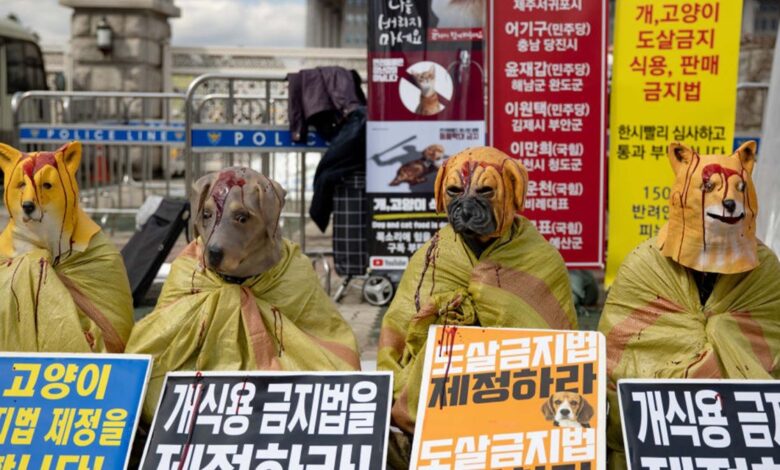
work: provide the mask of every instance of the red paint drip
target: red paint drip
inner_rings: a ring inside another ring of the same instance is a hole
[[[196,373],[194,386],[198,388],[197,396],[196,396],[194,404],[195,406],[191,418],[188,431],[187,439],[183,447],[182,454],[178,467],[178,470],[182,470],[188,456],[194,433],[194,426],[197,418],[202,397],[202,393],[203,387],[200,386],[200,382],[203,376],[201,372],[197,371]]]
[[[440,404],[440,409],[443,409],[444,405],[444,397],[449,376],[451,365],[455,340],[455,336],[459,327],[455,326],[447,326],[446,321],[447,317],[445,315],[445,323],[442,330],[442,335],[440,341],[440,347],[439,356],[442,352],[441,348],[447,347],[446,352],[448,356],[448,361],[445,369],[444,380],[444,393],[441,394]]]
[[[242,190],[241,199],[243,204],[243,188],[246,183],[245,179],[238,177],[234,170],[226,170],[220,172],[211,189],[209,197],[213,199],[216,207],[214,216],[215,220],[209,235],[206,240],[202,254],[201,264],[205,267],[205,253],[211,238],[216,228],[221,222],[223,216],[225,203],[230,190],[237,186]]]
[[[708,183],[712,176],[716,174],[720,175],[723,180],[724,185],[723,202],[728,199],[729,185],[728,181],[731,176],[738,176],[744,183],[744,177],[742,173],[732,169],[724,167],[716,163],[703,166],[702,173],[702,179],[704,183]],[[705,192],[702,188],[702,228],[704,247],[706,251],[705,204]],[[725,217],[725,206],[723,206],[723,214]]]
[[[242,385],[241,394],[238,399],[236,405],[235,413],[233,414],[237,415],[239,411],[240,405],[241,400],[243,396],[243,392],[245,391],[247,382],[246,376],[243,380]]]
[[[430,264],[433,263],[435,268],[436,249],[438,245],[439,237],[439,232],[436,232],[431,239],[430,244],[426,252],[426,254],[423,268],[420,276],[415,294],[415,304],[417,312],[419,312],[421,307],[420,296],[420,292],[426,272]],[[432,282],[435,282],[435,273],[432,274]]]
[[[284,350],[283,325],[283,317],[280,311],[273,305],[271,308],[274,319],[274,334],[279,344],[279,350],[278,357],[282,357]],[[277,323],[278,325],[278,331],[277,328]]]
[[[15,279],[17,272],[21,265],[21,260],[15,268],[12,274],[11,283],[11,292],[14,298],[17,312],[17,321],[20,322],[20,306],[18,296],[15,290]]]

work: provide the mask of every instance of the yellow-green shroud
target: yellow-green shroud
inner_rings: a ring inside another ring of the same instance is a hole
[[[200,267],[202,245],[200,240],[191,243],[175,260],[154,311],[136,324],[127,347],[128,352],[153,355],[153,368],[143,411],[144,420],[151,421],[166,373],[170,371],[205,370],[278,370],[303,371],[360,370],[360,363],[356,341],[352,331],[322,288],[309,260],[294,243],[283,239],[281,260],[268,271],[238,284],[227,282],[214,272]]]
[[[64,352],[75,353],[106,352],[123,353],[133,325],[132,299],[129,284],[121,256],[105,235],[99,232],[92,237],[85,251],[71,253],[55,266],[47,249],[36,249],[12,258],[0,256],[0,351],[35,352]]]
[[[654,237],[639,246],[624,261],[611,288],[598,328],[606,336],[608,356],[608,393],[610,412],[608,425],[609,467],[613,469],[625,469],[626,465],[616,388],[617,380],[627,378],[679,378],[780,379],[780,264],[774,253],[761,243],[758,248],[759,266],[749,272],[735,274],[719,274],[713,292],[702,307],[694,277],[685,267],[661,255]]]
[[[383,320],[378,355],[378,369],[392,371],[394,375],[394,402],[392,410],[393,423],[408,433],[413,434],[423,369],[428,328],[432,324],[477,325],[492,327],[551,329],[576,329],[576,320],[567,271],[561,256],[537,231],[527,219],[518,216],[511,227],[477,259],[461,237],[448,224],[413,255],[400,283],[397,293]]]

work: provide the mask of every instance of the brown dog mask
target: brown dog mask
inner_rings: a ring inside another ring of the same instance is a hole
[[[286,193],[278,183],[251,169],[240,167],[231,167],[216,173],[204,176],[194,184],[191,204],[195,215],[194,223],[197,236],[201,236],[203,249],[202,264],[226,278],[244,279],[263,273],[276,264],[281,259],[281,234],[279,223]]]
[[[755,161],[756,143],[751,141],[744,144],[731,155],[700,155],[681,143],[672,143],[669,148],[669,158],[675,174],[675,182],[672,188],[669,221],[662,229],[658,237],[658,245],[663,255],[687,267],[698,271],[731,274],[752,270],[758,265],[757,240],[755,235],[758,206],[755,188],[751,176]]]
[[[491,147],[476,147],[464,150],[451,158],[439,169],[435,184],[435,195],[437,212],[447,212],[449,220],[456,232],[467,237],[472,237],[484,243],[503,235],[512,224],[516,213],[523,209],[528,178],[526,169],[518,162],[499,150]]]

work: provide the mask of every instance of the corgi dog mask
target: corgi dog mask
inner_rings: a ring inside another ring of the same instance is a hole
[[[82,148],[80,142],[71,142],[52,152],[40,152],[24,153],[0,142],[0,167],[4,174],[4,203],[10,214],[11,220],[0,236],[0,254],[12,258],[37,248],[48,249],[55,264],[74,251],[82,252],[86,249],[91,239],[100,229],[79,207],[79,193],[75,176],[81,160]]]
[[[757,250],[757,240],[755,234],[758,205],[755,187],[751,176],[755,161],[756,143],[751,141],[742,145],[731,155],[701,155],[680,143],[671,143],[668,154],[671,164],[676,176],[671,195],[669,220],[659,233],[658,245],[663,255],[687,267],[698,271],[728,274],[744,272],[754,269],[758,265]]]

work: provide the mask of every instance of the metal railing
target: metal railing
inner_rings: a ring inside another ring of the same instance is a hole
[[[207,172],[220,168],[239,164],[256,170],[280,182],[287,190],[287,199],[282,217],[283,222],[296,221],[301,249],[306,250],[307,200],[307,188],[311,188],[307,165],[317,161],[326,148],[326,144],[312,136],[307,144],[292,143],[286,112],[287,99],[285,73],[260,73],[244,74],[212,73],[199,76],[191,82],[186,93],[184,107],[185,129],[185,188],[188,195],[195,180]],[[209,106],[219,107],[219,113],[208,113]],[[257,107],[249,110],[240,105],[248,103]],[[288,227],[283,227],[284,233],[289,236],[291,231]]]

